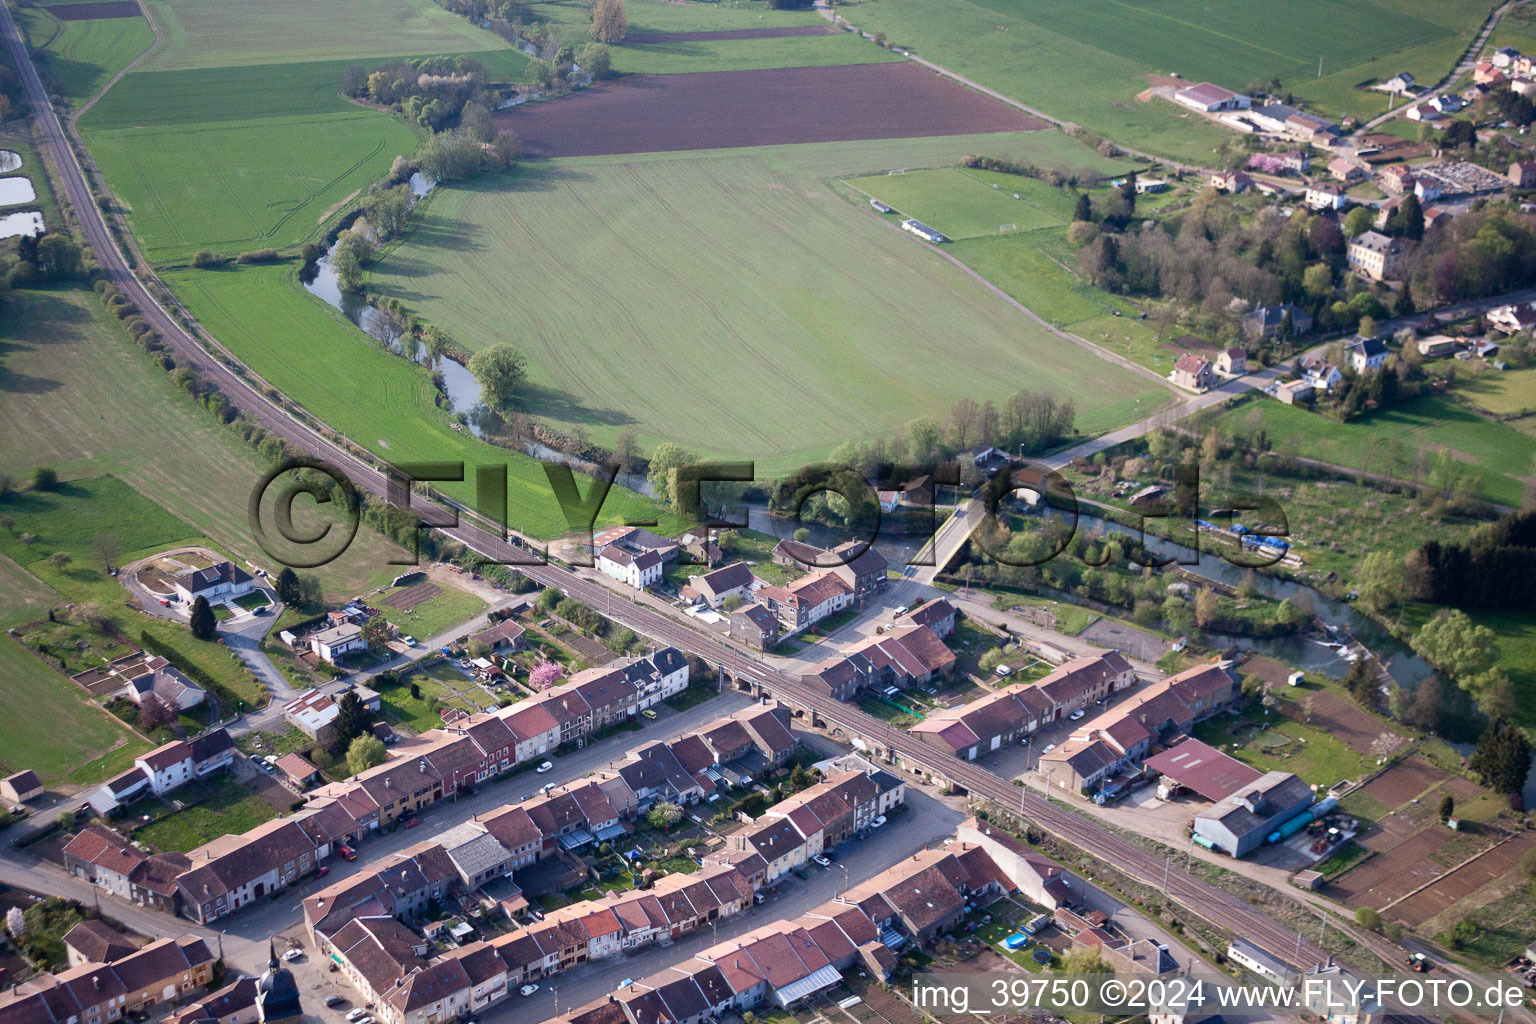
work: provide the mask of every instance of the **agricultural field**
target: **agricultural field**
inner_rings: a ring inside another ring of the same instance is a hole
[[[427,461],[463,461],[468,466],[507,463],[510,527],[528,535],[549,540],[570,530],[555,500],[542,465],[526,455],[490,445],[450,428],[450,416],[434,402],[436,393],[426,368],[387,352],[342,315],[309,294],[297,283],[297,266],[273,264],[212,271],[182,270],[165,274],[167,282],[203,325],[253,370],[332,427],[392,462]],[[659,505],[616,487],[607,497],[597,522],[607,524],[633,519],[659,519],[659,531],[676,533],[683,524]],[[434,485],[455,498],[473,502],[473,472],[469,482]],[[588,481],[577,477],[584,492]]]
[[[259,3],[211,2],[207,0],[148,0],[163,41],[161,47],[145,65],[150,71],[368,58],[378,54],[451,53],[510,48],[510,43],[427,0],[263,0]]]
[[[154,42],[154,33],[143,17],[76,20],[60,20],[44,7],[16,7],[14,13],[31,46],[45,55],[39,69],[44,78],[57,88],[71,105],[78,106],[96,94],[110,79],[147,50]]]
[[[86,140],[113,193],[128,209],[132,227],[152,262],[183,261],[202,248],[232,253],[258,248],[291,246],[316,236],[333,207],[387,173],[395,156],[414,152],[418,139],[403,123],[375,111],[357,110],[350,113],[86,131]]]
[[[1210,151],[1231,135],[1162,99],[1139,100],[1137,95],[1175,71],[1188,81],[1208,80],[1239,91],[1256,79],[1280,78],[1283,88],[1301,91],[1304,82],[1316,79],[1320,57],[1324,73],[1361,82],[1391,55],[1416,58],[1430,81],[1451,68],[1455,52],[1468,43],[1493,6],[1488,0],[1410,0],[1406,3],[1370,0],[1343,9],[1325,0],[1300,0],[1278,21],[1265,5],[1207,5],[1201,0],[1131,0],[1113,5],[1077,3],[1067,0],[955,0],[938,19],[924,0],[867,0],[845,14],[862,31],[885,31],[891,42],[1053,116],[1082,125],[1121,144],[1192,162],[1209,160]],[[1447,57],[1437,73],[1429,65],[1425,48],[1442,44]]]
[[[44,664],[10,637],[0,637],[0,696],[9,708],[27,708],[27,715],[9,714],[0,717],[0,759],[7,774],[31,767],[49,786],[80,786],[98,783],[131,766],[132,760],[151,746],[104,710],[94,705],[77,685]],[[35,727],[39,720],[51,724],[45,731]]]
[[[903,61],[903,57],[850,33],[838,32],[834,34],[760,38],[684,40],[658,42],[629,42],[612,48],[612,68],[616,73],[658,75],[705,72],[800,68],[892,62]]]
[[[531,416],[609,443],[628,425],[646,447],[670,439],[695,452],[753,457],[762,476],[794,467],[851,437],[878,437],[922,415],[943,416],[958,397],[999,398],[1021,388],[1048,388],[1077,402],[1079,430],[1105,429],[1130,420],[1135,401],[1154,386],[1105,362],[1069,370],[1062,341],[1035,325],[987,289],[868,209],[842,200],[822,179],[887,166],[949,165],[966,152],[1008,150],[1028,155],[1041,137],[1041,163],[1060,153],[1049,131],[1035,135],[981,136],[558,161],[526,167],[510,177],[435,194],[416,232],[373,271],[370,287],[405,304],[474,349],[507,339],[526,352],[533,386],[526,410]],[[976,367],[988,368],[979,391]]]
[[[709,3],[677,3],[666,0],[635,0],[627,4],[630,30],[624,42],[611,46],[613,70],[620,74],[659,74],[826,66],[902,60],[900,56],[852,34],[837,30],[813,10],[773,10],[762,0],[731,0]],[[590,38],[590,19],[581,5],[561,0],[536,0],[526,5],[526,20],[550,23],[561,40],[576,47]]]
[[[1388,411],[1368,414],[1344,425],[1321,415],[1271,401],[1228,412],[1217,424],[1227,434],[1237,428],[1237,416],[1247,422],[1252,407],[1259,410],[1262,426],[1271,438],[1285,439],[1298,455],[1411,480],[1417,455],[1451,458],[1472,468],[1482,479],[1485,499],[1517,508],[1521,504],[1525,481],[1536,472],[1536,439],[1510,426],[1483,418],[1448,397],[1435,396],[1416,399]]]
[[[64,480],[107,474],[175,509],[188,523],[172,539],[199,532],[236,557],[266,561],[252,540],[245,507],[249,491],[265,468],[258,454],[172,383],[169,376],[134,345],[119,324],[103,310],[93,292],[82,288],[13,292],[0,316],[0,378],[8,396],[0,406],[0,432],[7,440],[0,453],[0,471],[25,480],[37,464],[53,466]],[[361,528],[348,552],[330,564],[310,571],[327,594],[356,593],[387,581],[395,572],[387,563],[400,552],[373,531]],[[13,571],[0,558],[0,590],[11,595],[28,594],[41,610],[59,598],[18,565]],[[294,508],[302,520],[310,514],[301,501]],[[19,589],[6,584],[15,575]]]

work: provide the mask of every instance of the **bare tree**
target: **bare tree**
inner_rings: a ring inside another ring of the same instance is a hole
[[[109,571],[118,555],[120,547],[117,535],[110,531],[103,531],[95,535],[92,540],[92,550],[95,557],[102,561],[105,571]]]

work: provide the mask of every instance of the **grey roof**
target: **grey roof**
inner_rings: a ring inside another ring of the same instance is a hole
[[[459,871],[466,876],[472,877],[507,863],[511,857],[510,851],[485,829],[483,825],[467,822],[439,834],[437,839]]]
[[[1357,337],[1350,342],[1347,347],[1350,352],[1358,352],[1367,357],[1387,354],[1388,350],[1386,344],[1379,338],[1374,337],[1370,338]]]
[[[1197,815],[1197,819],[1218,821],[1235,836],[1240,837],[1259,829],[1266,829],[1280,816],[1304,801],[1310,803],[1313,795],[1309,785],[1292,773],[1272,771],[1250,786],[1244,786],[1216,803],[1207,811]],[[1248,803],[1255,803],[1257,810],[1250,810]]]

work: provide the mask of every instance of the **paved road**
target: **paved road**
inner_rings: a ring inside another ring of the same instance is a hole
[[[1455,67],[1432,87],[1414,97],[1412,103],[1424,103],[1441,94],[1461,76],[1472,70],[1483,47],[1506,12],[1521,0],[1510,0],[1491,13],[1479,34],[1465,51]],[[1369,121],[1356,130],[1358,134],[1368,131],[1399,115],[1404,108],[1400,106]]]

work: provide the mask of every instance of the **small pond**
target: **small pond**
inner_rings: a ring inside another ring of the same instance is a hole
[[[0,239],[23,236],[40,236],[45,231],[43,216],[40,212],[30,211],[0,216]]]
[[[30,178],[23,176],[0,178],[0,206],[14,206],[34,202],[36,198],[36,194]]]
[[[23,161],[19,154],[11,150],[0,149],[0,174],[8,174],[21,168]]]

